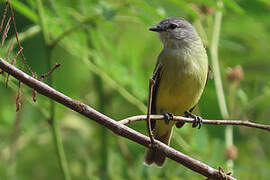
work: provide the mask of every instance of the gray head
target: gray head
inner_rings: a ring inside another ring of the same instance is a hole
[[[166,46],[174,46],[178,47],[181,46],[188,45],[193,42],[200,41],[201,41],[194,27],[187,21],[181,18],[173,17],[168,18],[164,19],[155,26],[149,29],[149,30],[153,31],[158,32],[162,41],[165,47]]]

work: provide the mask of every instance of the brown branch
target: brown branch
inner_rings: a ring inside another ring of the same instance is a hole
[[[69,108],[93,120],[103,126],[109,129],[117,135],[127,138],[144,146],[149,148],[151,143],[150,138],[110,118],[104,115],[90,107],[67,96],[57,91],[44,83],[33,78],[2,59],[0,57],[0,68],[23,83],[30,87],[34,89],[41,94],[48,97]],[[160,151],[164,152],[165,155],[171,159],[202,175],[210,179],[217,180],[237,180],[231,176],[227,175],[223,175],[217,170],[207,165],[184,154],[158,141],[155,141],[154,146]]]
[[[255,123],[249,121],[235,120],[204,120],[203,118],[202,122],[203,124],[222,125],[233,125],[244,126],[261,129],[265,130],[270,131],[270,125],[267,125]],[[118,122],[125,125],[129,124],[133,122],[145,120],[147,119],[147,116],[145,115],[137,115],[139,116],[135,116],[124,119]],[[194,119],[184,117],[180,116],[173,116],[173,121],[184,122],[190,123],[194,123]],[[162,115],[152,115],[151,114],[150,119],[157,120],[164,120],[164,116]]]

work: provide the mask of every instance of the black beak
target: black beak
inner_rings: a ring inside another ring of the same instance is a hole
[[[159,32],[162,31],[162,28],[158,25],[150,28],[148,29],[151,31]]]

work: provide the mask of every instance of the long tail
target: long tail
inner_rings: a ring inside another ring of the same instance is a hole
[[[166,159],[166,155],[162,152],[156,149],[149,149],[146,151],[145,158],[145,164],[150,165],[153,163],[155,163],[157,166],[162,167],[164,164]],[[167,129],[167,131],[163,134],[161,134],[160,131],[155,131],[153,132],[154,136],[155,139],[160,141],[167,145],[169,145],[172,131],[172,127],[171,127]]]

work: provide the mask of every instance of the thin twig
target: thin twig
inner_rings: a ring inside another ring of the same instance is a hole
[[[56,63],[56,64],[50,71],[45,74],[43,74],[41,75],[39,80],[42,81],[43,81],[44,78],[46,78],[51,74],[59,67],[62,65],[60,63]],[[32,92],[32,98],[35,103],[37,99],[36,98],[36,94],[37,94],[35,89],[33,89]],[[36,79],[37,79],[37,75],[35,72],[33,77]]]
[[[18,90],[16,100],[16,112],[18,112],[21,108],[21,101],[20,103],[21,95],[21,83],[22,85],[21,81],[19,81]]]
[[[3,46],[5,41],[7,37],[8,31],[9,33],[10,25],[11,18],[9,18],[4,30],[2,37],[1,46]]]
[[[42,81],[43,81],[44,78],[46,78],[51,74],[59,67],[62,65],[60,63],[56,63],[54,67],[48,72],[45,74],[43,74],[41,75],[39,80]]]
[[[22,52],[23,51],[23,47],[20,47],[19,51],[17,53],[13,58],[11,62],[12,66],[13,65],[15,64],[18,57]]]
[[[0,32],[1,34],[2,30],[6,16],[8,7],[9,7],[9,3],[7,0],[6,3],[2,18],[0,28]],[[1,70],[0,73],[1,74],[3,74],[5,72]]]
[[[9,1],[6,1],[6,3],[4,11],[1,22],[0,28],[0,32],[1,32],[3,27],[6,16],[8,7],[9,7]]]
[[[9,59],[10,55],[14,48],[14,39],[10,40],[9,46],[7,51],[7,55],[6,58]]]
[[[16,62],[16,60],[20,53],[21,55],[23,48],[21,47],[17,53],[13,58],[11,62],[11,63],[13,66]],[[8,73],[6,80],[6,87],[7,89],[8,85],[10,75]]]
[[[267,125],[255,123],[249,121],[235,120],[209,120],[203,119],[202,122],[203,124],[218,125],[230,125],[243,126],[261,129],[265,130],[270,131],[270,125]],[[125,125],[129,124],[133,122],[139,121],[143,121],[147,119],[147,116],[145,115],[137,115],[139,116],[135,116],[124,119],[118,122]],[[173,119],[171,119],[172,121],[185,122],[190,123],[194,123],[194,119],[184,117],[180,116],[173,116]],[[164,116],[160,115],[151,115],[150,118],[152,120],[164,120]]]
[[[104,115],[90,107],[67,96],[54,89],[42,82],[35,79],[18,69],[1,58],[0,59],[0,68],[6,72],[22,82],[31,88],[35,89],[41,94],[48,97],[53,100],[93,120],[101,125],[106,127],[117,135],[125,137],[148,148],[151,143],[150,138],[110,118]],[[164,152],[165,155],[171,159],[200,174],[211,179],[216,180],[225,180],[220,174],[219,171],[205,164],[182,153],[158,141],[155,141],[155,148],[160,151]],[[236,179],[229,175],[225,175],[226,180],[236,180]]]
[[[151,144],[152,146],[154,142],[154,138],[153,136],[151,124],[150,120],[151,110],[152,100],[153,88],[155,83],[154,79],[150,78],[149,81],[149,90],[148,105],[147,116],[146,121],[147,119],[147,124],[148,134],[150,138],[152,144]]]
[[[15,35],[19,49],[23,48],[22,47],[18,37],[18,33],[16,25],[14,12],[12,7],[10,3],[9,2],[10,1],[7,1],[9,5],[10,10],[11,14],[11,17],[12,21],[15,34]],[[33,78],[34,74],[30,67],[29,66],[26,61],[26,59],[24,55],[23,50],[21,54],[23,61],[23,65],[25,65],[28,71],[31,73],[31,74]]]
[[[8,50],[7,48],[7,52],[6,59],[9,60],[10,59],[10,55],[14,48],[14,39],[12,39],[11,41],[10,39]],[[1,70],[0,74],[3,74],[5,72]]]

